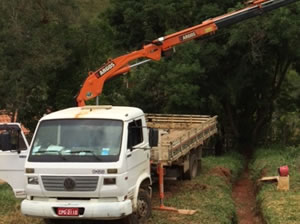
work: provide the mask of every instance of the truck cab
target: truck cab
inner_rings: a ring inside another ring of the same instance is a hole
[[[148,133],[144,113],[139,108],[125,107],[99,106],[87,106],[71,108],[52,113],[43,117],[38,124],[28,151],[27,159],[25,163],[25,185],[26,199],[21,202],[21,210],[23,214],[52,220],[59,219],[116,219],[135,216],[141,219],[146,218],[150,215],[151,180],[150,173],[150,150]],[[139,199],[141,196],[145,200]]]

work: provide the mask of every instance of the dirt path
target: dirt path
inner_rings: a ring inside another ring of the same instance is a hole
[[[238,222],[240,224],[263,224],[262,218],[258,215],[256,207],[256,202],[255,198],[254,187],[252,182],[249,176],[249,172],[247,168],[242,175],[235,185],[234,184],[232,196],[235,202],[237,210],[237,214]]]

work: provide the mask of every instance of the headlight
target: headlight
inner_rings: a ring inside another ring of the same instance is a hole
[[[39,180],[37,176],[31,176],[27,178],[27,180],[28,184],[37,185],[39,184]]]

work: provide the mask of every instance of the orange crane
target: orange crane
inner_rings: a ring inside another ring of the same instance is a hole
[[[84,106],[86,101],[99,96],[102,92],[105,81],[122,74],[129,72],[131,68],[135,67],[144,63],[151,61],[159,61],[161,57],[168,54],[177,45],[199,38],[214,34],[218,29],[226,27],[275,9],[290,4],[299,0],[253,0],[247,2],[247,6],[245,8],[210,19],[207,20],[197,25],[172,34],[157,39],[146,45],[144,45],[142,49],[120,56],[114,59],[111,59],[105,64],[97,70],[93,72],[89,72],[89,75],[84,82],[76,99],[78,106]],[[144,57],[146,60],[131,65],[130,62]]]

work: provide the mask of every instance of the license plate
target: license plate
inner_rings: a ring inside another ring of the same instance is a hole
[[[57,211],[57,215],[60,216],[78,216],[79,214],[79,209],[77,208],[58,208]]]

